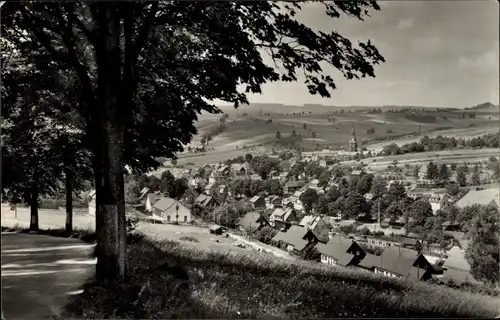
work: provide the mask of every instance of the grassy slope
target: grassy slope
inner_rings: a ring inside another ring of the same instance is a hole
[[[210,145],[218,149],[232,143],[231,149],[235,149],[236,142],[243,144],[260,143],[274,136],[279,129],[283,137],[289,135],[294,129],[299,133],[306,136],[306,132],[301,128],[305,122],[309,128],[316,133],[317,138],[325,141],[304,141],[304,148],[314,148],[317,142],[321,145],[329,145],[335,147],[346,146],[350,136],[352,126],[355,127],[359,143],[363,140],[372,140],[418,132],[420,125],[423,135],[428,134],[437,128],[467,129],[471,123],[476,127],[482,128],[498,126],[498,122],[493,119],[489,120],[484,118],[472,119],[460,119],[457,114],[449,112],[447,121],[441,119],[431,124],[408,121],[400,114],[387,114],[375,115],[351,113],[334,115],[335,123],[328,123],[326,114],[293,116],[256,116],[245,118],[231,116],[227,122],[227,129],[215,138]],[[204,133],[213,125],[217,125],[218,121],[216,118],[210,126],[210,120],[205,120],[199,129],[200,134]],[[375,134],[369,135],[365,131],[370,128],[375,128]],[[272,119],[273,123],[265,124],[266,119]],[[392,129],[392,133],[387,133],[388,129]]]
[[[499,301],[492,298],[419,283],[414,284],[378,276],[370,273],[343,269],[336,269],[302,261],[292,262],[266,257],[258,258],[253,256],[222,254],[211,251],[196,251],[196,244],[141,240],[129,246],[130,281],[127,285],[111,283],[103,287],[90,283],[82,296],[77,297],[68,307],[68,316],[82,318],[251,318],[268,316],[282,318],[381,317],[492,317],[498,314]]]

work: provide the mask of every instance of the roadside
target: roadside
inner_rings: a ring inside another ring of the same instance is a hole
[[[81,293],[84,285],[94,272],[95,259],[91,257],[93,246],[76,239],[61,238],[42,235],[33,235],[18,233],[2,233],[1,255],[2,259],[1,275],[2,285],[2,311],[5,319],[52,319],[61,317],[69,296]]]

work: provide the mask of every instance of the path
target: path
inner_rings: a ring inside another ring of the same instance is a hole
[[[2,285],[2,307],[3,315],[6,320],[15,319],[53,319],[60,316],[68,297],[72,294],[78,294],[86,280],[93,274],[95,259],[90,257],[94,247],[79,240],[46,236],[15,233],[2,233],[1,255],[2,259],[1,275]]]

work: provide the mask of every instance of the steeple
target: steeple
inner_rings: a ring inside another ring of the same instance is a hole
[[[357,141],[356,139],[354,127],[352,127],[351,134],[351,138],[349,142],[349,152],[357,152]]]

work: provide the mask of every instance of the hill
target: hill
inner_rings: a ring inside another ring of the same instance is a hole
[[[498,314],[499,299],[423,283],[412,283],[367,272],[297,260],[293,261],[262,256],[216,252],[196,249],[197,244],[182,244],[178,242],[141,239],[131,244],[128,250],[131,279],[127,284],[110,283],[103,287],[91,282],[83,294],[76,297],[69,306],[69,317],[90,319],[115,318],[155,318],[230,319],[275,318],[279,319],[379,317],[492,318]]]

